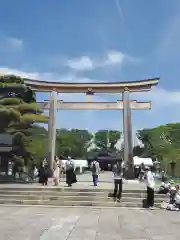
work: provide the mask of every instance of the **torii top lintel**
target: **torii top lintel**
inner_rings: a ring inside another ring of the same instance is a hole
[[[32,88],[33,90],[41,92],[48,92],[53,91],[65,93],[86,93],[90,92],[95,93],[117,93],[122,92],[127,89],[131,92],[148,91],[154,86],[157,85],[160,78],[156,77],[158,78],[154,78],[143,80],[124,82],[93,82],[89,83],[65,82],[57,82],[41,81],[24,78],[24,80],[25,84]]]

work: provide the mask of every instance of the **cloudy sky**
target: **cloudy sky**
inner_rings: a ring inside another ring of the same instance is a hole
[[[19,0],[1,0],[0,15],[0,72],[11,73],[40,80],[81,82],[116,81],[137,80],[159,76],[161,79],[158,86],[148,93],[133,94],[130,98],[144,101],[152,100],[152,110],[137,111],[132,114],[134,130],[149,127],[153,127],[170,122],[178,122],[180,118],[180,43],[180,0],[157,0],[88,0],[33,0],[29,1]],[[84,128],[94,131],[98,129],[122,129],[122,112],[116,111],[57,111],[57,126],[69,128]],[[93,97],[93,101],[115,101],[121,99],[121,94],[111,95],[101,94]],[[86,95],[75,94],[59,95],[59,99],[70,101],[82,101],[87,99]],[[48,99],[47,94],[38,94],[38,100]]]

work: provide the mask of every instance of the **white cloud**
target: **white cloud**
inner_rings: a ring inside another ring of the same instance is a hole
[[[113,51],[108,51],[102,58],[98,57],[82,56],[78,58],[74,58],[66,60],[60,61],[62,65],[78,71],[86,71],[93,70],[99,68],[110,66],[114,66],[118,65],[120,68],[125,61],[127,62],[134,63],[139,61],[141,59],[136,59],[136,58],[123,53],[115,50],[111,50]]]
[[[9,44],[9,48],[10,47],[14,50],[21,50],[24,46],[24,44],[22,40],[17,38],[12,37],[8,37],[6,38],[7,44],[8,46]]]
[[[0,36],[0,49],[1,53],[4,52],[10,52],[19,51],[23,49],[24,45],[23,40],[13,37],[8,37]]]
[[[104,65],[109,65],[122,64],[125,58],[125,55],[123,53],[116,51],[110,51],[107,55],[107,59],[108,60],[104,61]]]
[[[0,67],[0,75],[6,75],[10,74],[15,75],[26,78],[48,81],[51,81],[56,82],[54,81],[61,82],[67,82],[65,81],[74,82],[88,82],[92,80],[88,78],[77,78],[75,75],[71,74],[60,75],[60,74],[48,72],[30,72],[22,71],[17,69],[13,69],[5,67]]]
[[[165,89],[163,89],[159,87],[154,87],[151,91],[147,92],[133,93],[131,96],[132,99],[137,99],[143,101],[147,100],[151,100],[153,104],[153,109],[154,107],[159,108],[166,107],[171,105],[175,106],[177,103],[179,106],[180,102],[180,90],[174,91],[169,91]]]
[[[92,70],[94,68],[92,60],[87,56],[83,56],[81,57],[76,59],[70,60],[67,61],[67,66],[73,69],[80,70],[78,71],[85,70]]]

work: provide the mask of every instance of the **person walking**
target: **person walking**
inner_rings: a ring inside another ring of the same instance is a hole
[[[77,182],[75,170],[75,165],[73,161],[69,156],[68,159],[65,163],[66,180],[66,182],[68,185],[68,187],[71,187],[73,183],[76,183]]]
[[[118,159],[116,163],[113,167],[113,171],[114,185],[114,189],[113,196],[115,200],[116,198],[118,202],[119,202],[122,196],[122,180],[123,174],[122,159]]]
[[[151,209],[153,209],[154,205],[154,195],[155,183],[153,174],[151,168],[146,168],[146,177],[147,193],[147,207]]]
[[[47,161],[43,161],[41,164],[39,171],[39,184],[40,182],[43,186],[47,186],[48,182],[49,174],[49,168],[48,163]]]
[[[92,178],[94,186],[97,186],[99,174],[100,172],[100,168],[99,163],[96,158],[92,161],[92,162],[90,167],[92,172]]]
[[[60,185],[59,184],[61,172],[61,161],[57,156],[54,161],[53,165],[54,173],[53,171],[54,182],[55,187],[56,186]]]

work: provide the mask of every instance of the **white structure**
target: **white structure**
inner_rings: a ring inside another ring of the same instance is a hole
[[[84,169],[88,168],[88,161],[87,160],[79,159],[80,160],[76,159],[72,159],[74,163],[75,167],[75,169],[79,168],[81,174],[83,172],[83,168]],[[68,160],[62,160],[63,165],[65,165],[65,162]]]
[[[137,156],[135,156],[133,157],[134,165],[135,166],[140,166],[142,163],[146,166],[153,166],[153,162],[151,158],[141,158]]]

